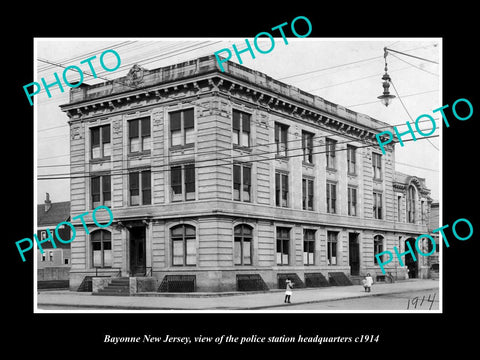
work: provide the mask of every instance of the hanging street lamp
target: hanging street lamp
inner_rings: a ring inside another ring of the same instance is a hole
[[[378,96],[378,100],[379,98],[383,104],[387,107],[395,97],[395,95],[391,95],[389,91],[389,90],[391,79],[388,73],[387,64],[386,58],[388,54],[386,46],[384,49],[385,69],[385,73],[382,77],[383,83],[383,94],[380,96]]]

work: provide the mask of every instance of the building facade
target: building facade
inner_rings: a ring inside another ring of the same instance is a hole
[[[220,72],[214,56],[208,56],[178,64],[149,71],[135,65],[125,77],[92,86],[85,84],[70,90],[70,103],[60,106],[69,118],[71,141],[71,216],[77,231],[75,240],[71,244],[72,254],[70,286],[76,290],[86,276],[96,275],[153,278],[160,289],[173,289],[165,284],[183,282],[196,291],[241,290],[254,284],[275,289],[287,275],[301,284],[315,284],[319,277],[327,278],[339,273],[354,277],[366,274],[382,274],[374,255],[397,246],[403,251],[407,241],[427,232],[429,192],[421,178],[396,176],[394,146],[388,144],[386,156],[381,154],[374,135],[392,126],[275,80],[264,74],[230,62],[223,64],[226,72]],[[114,218],[113,224],[104,230],[85,218],[88,233],[77,216],[101,204],[111,207]],[[395,259],[386,267],[393,277],[403,278],[410,265],[410,276],[422,276],[418,263],[402,266]]]
[[[37,206],[37,236],[40,241],[49,238],[48,229],[55,240],[55,248],[50,241],[42,243],[43,254],[38,248],[36,249],[37,263],[37,286],[48,287],[54,283],[57,284],[60,280],[66,286],[68,286],[69,275],[71,255],[70,244],[63,243],[57,240],[55,230],[58,224],[70,220],[70,201],[60,202],[52,202],[48,193],[46,193],[46,198],[43,204]],[[58,229],[58,235],[63,239],[67,240],[71,238],[71,228],[62,224]]]
[[[70,267],[70,244],[62,243],[56,240],[55,229],[59,223],[70,220],[70,202],[52,202],[48,193],[46,193],[46,198],[44,204],[37,206],[37,236],[39,240],[48,239],[47,228],[54,238],[56,248],[48,241],[42,244],[43,254],[37,247],[37,268],[40,269],[47,267],[54,267],[61,266]],[[71,232],[70,227],[63,225],[58,228],[58,233],[61,238],[66,240],[71,238]]]

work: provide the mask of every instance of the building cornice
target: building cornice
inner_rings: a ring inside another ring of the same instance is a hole
[[[380,130],[394,130],[391,126],[387,124],[347,109],[342,106],[327,101],[317,96],[305,92],[295,87],[281,83],[262,74],[238,65],[232,73],[221,73],[213,67],[208,71],[181,78],[165,83],[158,83],[137,88],[125,86],[123,78],[116,80],[123,85],[122,91],[96,91],[103,96],[88,96],[89,86],[83,89],[86,95],[80,101],[72,102],[60,106],[62,111],[66,112],[72,122],[90,117],[108,116],[137,108],[148,108],[177,101],[185,101],[209,95],[223,95],[230,99],[242,100],[270,112],[276,111],[284,115],[288,115],[297,121],[305,122],[311,125],[330,130],[366,143],[377,143],[375,136]],[[393,142],[387,145],[388,150],[393,150]],[[113,88],[115,81],[104,84]],[[98,90],[102,87],[96,84],[93,89]],[[252,75],[249,77],[241,77],[242,74]],[[239,73],[239,69],[244,72]]]

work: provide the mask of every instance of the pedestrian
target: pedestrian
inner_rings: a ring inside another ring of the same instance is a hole
[[[371,288],[373,284],[373,279],[369,273],[367,273],[367,274],[363,280],[362,281],[363,287],[364,285],[365,292],[371,292]]]
[[[293,284],[287,277],[286,281],[286,285],[285,298],[284,302],[287,303],[291,303],[290,299],[292,294]]]

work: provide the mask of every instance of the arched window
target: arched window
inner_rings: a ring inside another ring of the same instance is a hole
[[[178,225],[171,228],[172,251],[173,261],[173,266],[196,265],[196,231],[194,226],[188,225]]]
[[[92,267],[98,267],[103,268],[112,267],[113,261],[112,253],[111,232],[104,230],[97,230],[91,233],[92,263]]]
[[[252,265],[252,252],[253,230],[251,226],[245,224],[241,224],[234,227],[234,265]]]
[[[416,195],[416,191],[415,186],[411,185],[408,187],[407,194],[407,219],[409,223],[415,223],[415,211],[416,207],[415,203]]]
[[[374,238],[374,263],[377,264],[378,264],[378,260],[376,255],[383,252],[384,250],[384,246],[383,241],[384,243],[384,237],[380,235],[376,235]],[[383,254],[382,256],[381,254],[380,259],[382,262],[383,264]]]

